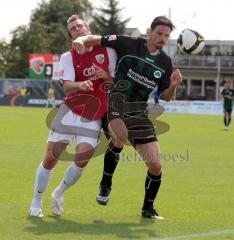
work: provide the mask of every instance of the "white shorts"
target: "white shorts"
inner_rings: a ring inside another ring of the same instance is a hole
[[[75,140],[77,144],[77,145],[81,143],[88,143],[94,147],[95,148],[96,147],[98,142],[101,125],[101,120],[94,120],[92,121],[75,114],[71,111],[65,111],[65,114],[60,115],[61,119],[58,117],[59,113],[64,111],[59,111],[61,110],[60,108],[53,122],[50,133],[49,134],[47,142],[61,142],[69,144],[71,144],[73,140]],[[62,108],[67,108],[67,107],[63,105],[63,107],[61,104]]]

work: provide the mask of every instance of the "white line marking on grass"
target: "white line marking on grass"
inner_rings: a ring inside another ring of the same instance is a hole
[[[206,233],[201,233],[188,235],[184,235],[172,237],[160,238],[151,238],[151,240],[173,240],[188,239],[199,238],[197,237],[201,238],[220,235],[224,234],[233,233],[234,233],[234,229],[223,229],[225,230],[210,231]]]

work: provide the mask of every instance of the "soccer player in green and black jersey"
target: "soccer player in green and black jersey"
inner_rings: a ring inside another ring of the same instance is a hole
[[[233,106],[234,93],[234,89],[231,89],[231,83],[232,82],[228,81],[224,83],[224,88],[221,93],[221,95],[223,99],[224,118],[224,126],[225,124],[224,130],[228,130],[229,124],[230,126],[232,112]]]
[[[109,95],[108,124],[108,129],[112,139],[106,152],[104,159],[104,170],[97,201],[101,204],[106,205],[108,201],[111,188],[113,174],[118,162],[118,156],[124,145],[128,139],[144,160],[148,169],[145,182],[145,195],[142,210],[142,216],[148,218],[161,218],[155,209],[153,204],[161,183],[161,165],[159,144],[156,137],[154,126],[148,118],[146,109],[149,93],[157,86],[160,98],[167,101],[171,100],[176,88],[182,81],[182,76],[178,68],[172,72],[172,65],[170,57],[162,50],[170,36],[171,31],[175,28],[170,19],[164,16],[159,16],[153,20],[147,34],[147,39],[113,35],[105,36],[104,37],[92,35],[82,37],[73,41],[73,46],[78,52],[83,52],[85,48],[94,45],[101,45],[111,47],[115,49],[117,54],[117,58],[115,78],[115,85]]]

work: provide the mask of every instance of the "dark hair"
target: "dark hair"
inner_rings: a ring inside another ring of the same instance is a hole
[[[171,20],[168,17],[164,16],[160,16],[156,17],[152,22],[150,27],[152,31],[153,30],[157,27],[156,26],[162,25],[167,26],[172,30],[170,31],[173,31],[175,27]]]

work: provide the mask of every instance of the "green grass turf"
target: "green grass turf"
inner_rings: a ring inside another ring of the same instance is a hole
[[[45,119],[49,109],[0,107],[0,124],[1,128],[0,149],[0,240],[63,239],[165,239],[169,240],[188,239],[234,239],[234,148],[234,127],[229,131],[223,131],[222,116],[181,115],[167,114],[160,116],[160,120],[167,122],[170,126],[170,131],[158,137],[163,155],[163,180],[156,204],[158,211],[165,217],[164,221],[153,221],[141,218],[140,214],[143,198],[146,169],[142,161],[131,158],[120,162],[113,181],[113,188],[108,206],[99,206],[95,200],[102,172],[103,162],[103,155],[92,159],[80,181],[65,193],[65,211],[62,217],[58,218],[52,216],[50,212],[51,199],[50,194],[60,181],[69,162],[59,162],[53,173],[52,180],[44,196],[43,206],[44,218],[38,219],[28,217],[28,209],[32,199],[35,170],[42,159],[45,151],[48,130],[45,124]],[[124,156],[133,155],[134,149],[127,145],[124,150]]]

